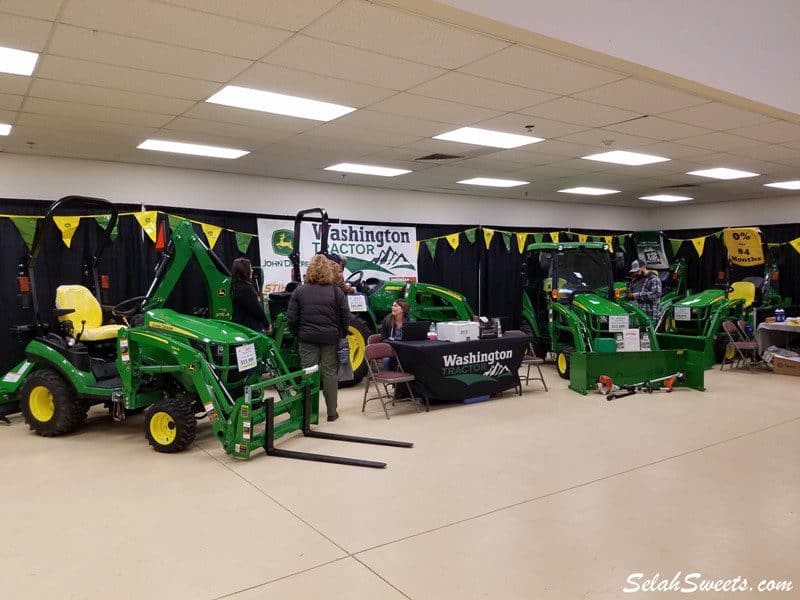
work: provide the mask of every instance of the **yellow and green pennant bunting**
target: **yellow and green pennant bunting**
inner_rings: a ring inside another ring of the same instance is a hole
[[[518,248],[520,254],[524,253],[527,237],[528,237],[528,233],[517,232],[516,234],[517,238]]]
[[[800,237],[789,242],[790,245],[799,253],[800,253]]]
[[[588,238],[588,235],[586,234],[577,234],[578,238],[579,243],[583,243],[587,242]]]
[[[109,223],[110,219],[110,215],[101,215],[94,217],[100,227],[104,230],[106,229]],[[115,242],[118,237],[118,232],[119,220],[117,220],[114,227],[110,233],[111,242]]]
[[[222,227],[217,226],[205,223],[200,223],[201,228],[205,235],[209,245],[209,248],[213,250],[222,231]]]
[[[699,257],[703,257],[702,256],[706,239],[705,235],[702,237],[695,238],[691,240],[696,250]]]
[[[438,242],[438,238],[425,239],[425,243],[431,256],[431,258],[435,260],[435,256]]]
[[[613,242],[614,236],[612,235],[606,235],[608,236],[603,236],[604,242],[608,245],[609,251],[613,253],[614,249],[613,246]]]
[[[486,228],[483,228],[484,240],[486,249],[488,250],[491,244],[493,236],[494,236],[495,230]]]
[[[476,229],[478,228],[471,228],[473,229],[468,229],[463,232],[469,244],[474,244],[476,235]]]
[[[420,249],[421,240],[417,240],[416,243],[416,254],[418,258]]]
[[[671,245],[673,256],[677,253],[681,246],[684,240],[678,239],[669,239],[669,241]]]
[[[458,233],[452,233],[454,234],[446,235],[445,237],[448,243],[451,247],[454,252],[459,246],[460,234]]]
[[[254,236],[252,235],[240,232],[235,232],[236,244],[238,249],[241,254],[246,254],[249,248],[251,242]]]
[[[557,244],[559,241],[559,232],[557,231],[556,231],[548,233],[552,242]]]
[[[55,216],[53,219],[56,225],[62,234],[62,239],[65,245],[70,248],[73,237],[80,223],[81,217],[73,216]]]
[[[167,214],[169,229],[174,232],[180,224],[185,219],[182,217],[170,214]]]
[[[626,245],[626,241],[627,235],[619,235],[617,239],[618,241],[618,248],[624,250]]]
[[[543,242],[543,233],[533,233],[534,242],[538,244]]]
[[[37,226],[37,219],[29,217],[10,217],[11,220],[16,228],[19,232],[29,249],[31,249]]]
[[[511,246],[511,232],[501,231],[503,242],[505,246],[507,252],[510,252]]]
[[[158,211],[146,211],[144,212],[137,212],[133,214],[143,230],[151,240],[155,244],[157,237],[157,219]]]

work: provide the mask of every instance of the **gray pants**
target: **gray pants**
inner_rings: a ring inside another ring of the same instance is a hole
[[[337,345],[322,345],[299,342],[299,351],[301,366],[305,368],[318,364],[320,372],[320,384],[325,400],[328,416],[337,415],[338,373],[338,364]]]

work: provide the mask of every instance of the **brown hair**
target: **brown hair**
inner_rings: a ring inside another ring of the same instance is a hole
[[[250,283],[250,275],[252,271],[252,266],[250,260],[246,258],[237,258],[232,262],[231,271],[232,283],[239,283],[241,282]]]
[[[404,299],[397,299],[392,303],[399,305],[403,312],[403,319],[409,316],[411,308],[408,302]],[[383,326],[391,327],[394,323],[394,318],[391,312],[383,319]]]
[[[322,254],[316,254],[311,260],[308,267],[305,278],[305,283],[310,284],[331,284],[335,281],[330,261]]]

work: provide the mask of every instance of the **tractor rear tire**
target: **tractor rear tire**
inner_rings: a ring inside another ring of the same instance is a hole
[[[32,372],[20,388],[17,396],[25,421],[33,431],[42,436],[49,437],[70,433],[76,429],[85,421],[89,407],[79,398],[71,384],[64,379],[60,373],[52,369],[40,369]]]
[[[559,376],[563,379],[569,380],[570,376],[570,356],[571,350],[567,349],[562,349],[557,352],[556,357],[556,366]]]
[[[196,435],[196,420],[192,406],[183,399],[171,398],[154,403],[145,411],[145,436],[149,443],[156,451],[166,453],[176,453],[182,451],[192,444]]]
[[[339,383],[339,387],[351,387],[360,383],[367,372],[367,363],[365,355],[365,351],[368,339],[371,334],[370,330],[366,323],[358,317],[351,315],[348,333],[348,338],[350,349],[350,360],[354,375],[353,380]]]

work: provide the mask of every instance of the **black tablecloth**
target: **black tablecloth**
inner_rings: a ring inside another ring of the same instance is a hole
[[[390,342],[397,354],[404,371],[414,374],[418,384],[429,398],[447,401],[458,401],[494,394],[517,386],[519,382],[518,372],[526,346],[531,342],[531,337],[524,335],[506,335],[501,338],[463,342],[428,341],[410,342]]]

